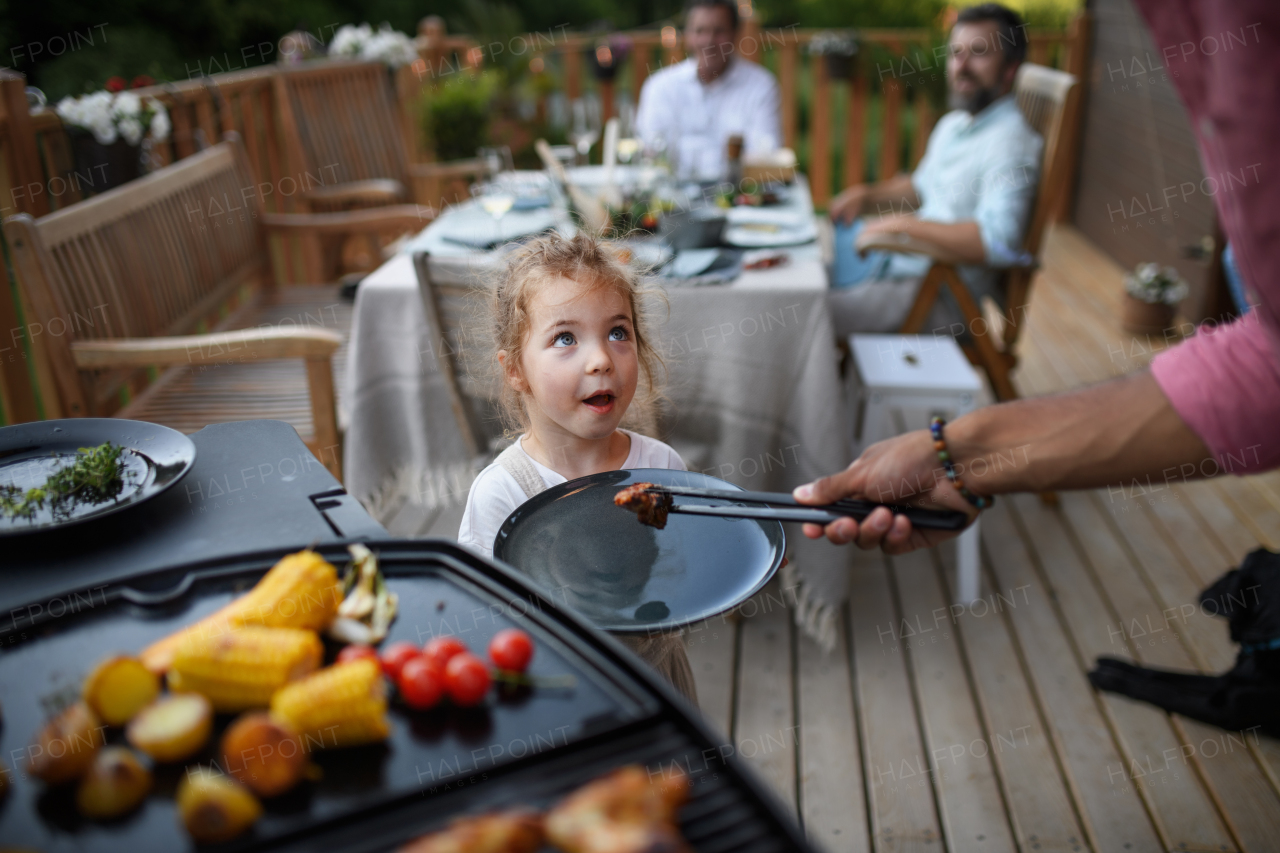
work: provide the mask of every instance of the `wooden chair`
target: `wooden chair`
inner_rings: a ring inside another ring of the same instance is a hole
[[[462,262],[434,258],[427,252],[415,252],[414,263],[428,331],[431,336],[437,367],[445,378],[455,419],[471,457],[475,458],[490,451],[494,440],[501,436],[497,407],[500,390],[474,360],[489,353],[481,336],[487,332],[478,325],[486,294],[474,273]]]
[[[422,227],[433,215],[429,209],[406,205],[371,211],[304,215],[264,213],[256,193],[257,185],[237,136],[228,133],[227,140],[148,176],[36,220],[23,213],[4,220],[5,233],[26,299],[45,332],[35,343],[41,345],[54,386],[42,389],[49,417],[110,416],[148,420],[191,433],[210,423],[273,417],[293,424],[311,450],[341,479],[333,356],[346,340],[350,310],[333,286],[276,286],[267,235],[340,235]]]
[[[1039,265],[1039,255],[1049,220],[1066,186],[1078,118],[1078,81],[1074,75],[1030,63],[1020,67],[1014,86],[1016,100],[1028,122],[1044,139],[1041,174],[1032,214],[1024,240],[1024,251],[1032,259],[1027,265],[1000,269],[1006,310],[990,320],[957,273],[958,260],[941,247],[897,234],[858,240],[859,251],[878,250],[929,255],[933,261],[908,316],[899,331],[903,334],[919,334],[944,286],[957,302],[969,329],[985,329],[985,334],[971,333],[962,345],[970,361],[986,371],[998,400],[1009,400],[1018,397],[1009,374],[1018,363],[1014,350],[1029,302],[1032,279]]]
[[[296,178],[301,188],[294,197],[300,210],[318,214],[413,202],[438,209],[470,195],[468,188],[476,175],[484,172],[484,162],[478,159],[438,163],[413,163],[410,148],[411,132],[404,123],[386,66],[379,62],[325,59],[277,67],[274,82],[289,176]],[[383,262],[383,246],[366,236],[326,247],[322,256],[324,278],[337,278],[341,273],[368,272]]]
[[[379,62],[319,60],[278,67],[274,80],[288,170],[304,186],[295,197],[306,211],[325,212],[382,206],[410,201],[438,208],[469,196],[469,185],[485,168],[480,158],[440,163],[414,163],[410,151],[412,132],[405,125],[386,66]],[[325,260],[330,272],[338,266],[371,268],[381,263],[380,247],[367,245],[360,249],[344,246],[340,254],[331,250]]]

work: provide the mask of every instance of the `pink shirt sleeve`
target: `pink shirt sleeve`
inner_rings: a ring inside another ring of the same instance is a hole
[[[1204,440],[1214,454],[1223,473],[1245,474],[1280,467],[1280,357],[1255,311],[1250,312],[1244,319],[1215,329],[1202,328],[1196,336],[1157,356],[1151,367],[1156,380],[1186,424]]]
[[[1280,3],[1270,0],[1135,0],[1150,28],[1157,51],[1186,105],[1210,186],[1222,188],[1213,195],[1224,231],[1232,244],[1240,272],[1261,300],[1244,320],[1198,335],[1158,356],[1151,367],[1155,378],[1181,417],[1213,451],[1223,469],[1242,475],[1280,466],[1280,193],[1277,189],[1275,142],[1280,134]]]

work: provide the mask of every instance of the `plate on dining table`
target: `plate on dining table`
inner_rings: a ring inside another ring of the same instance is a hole
[[[76,418],[27,423],[0,428],[0,496],[20,501],[33,489],[44,488],[50,477],[74,464],[81,448],[90,449],[109,443],[122,448],[120,477],[110,477],[103,488],[89,488],[60,500],[26,503],[27,512],[18,515],[7,509],[0,509],[0,536],[20,535],[63,528],[122,511],[157,496],[180,481],[195,463],[196,447],[186,435],[170,428],[146,422],[109,418]]]
[[[641,524],[634,513],[616,506],[612,499],[624,486],[647,481],[660,485],[739,490],[735,485],[700,473],[663,469],[629,469],[589,475],[548,489],[518,507],[502,524],[494,544],[494,556],[517,568],[543,587],[556,602],[568,604],[603,630],[621,633],[644,633],[672,630],[727,612],[763,588],[780,566],[785,552],[785,533],[777,521],[671,514],[662,530]],[[720,501],[681,497],[681,504],[724,504]]]

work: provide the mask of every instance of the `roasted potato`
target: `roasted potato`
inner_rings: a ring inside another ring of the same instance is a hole
[[[152,703],[159,694],[160,688],[159,678],[142,664],[136,657],[115,656],[101,662],[87,678],[83,687],[83,700],[107,725],[122,726],[143,708]]]
[[[255,793],[263,797],[276,796],[292,788],[302,776],[306,763],[306,756],[295,733],[284,725],[275,721],[265,712],[242,714],[225,732],[221,745],[225,768]]]
[[[178,787],[176,799],[180,817],[188,833],[199,843],[218,843],[233,839],[248,829],[262,813],[262,807],[252,793],[230,777],[204,768],[193,768],[185,774]]]
[[[152,775],[128,748],[113,746],[101,750],[80,782],[76,797],[77,809],[88,818],[102,820],[118,817],[131,811],[140,805],[152,788]]]
[[[200,694],[186,693],[167,696],[151,704],[135,715],[126,728],[125,737],[131,745],[159,762],[175,762],[190,757],[202,748],[210,736],[213,720],[213,709],[209,700]]]
[[[88,769],[105,740],[103,724],[88,706],[81,702],[69,707],[53,719],[37,734],[35,743],[28,748],[28,773],[50,784],[59,784],[79,778]]]

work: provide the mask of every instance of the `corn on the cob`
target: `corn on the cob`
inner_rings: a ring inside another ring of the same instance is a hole
[[[143,662],[152,672],[163,673],[171,667],[175,650],[187,636],[223,634],[238,626],[254,625],[322,630],[332,622],[343,599],[342,585],[335,568],[314,551],[306,550],[285,556],[247,593],[213,614],[151,645],[140,655]]]
[[[176,692],[193,692],[205,695],[219,712],[233,712],[255,707],[266,707],[277,689],[316,670],[323,659],[323,646],[315,631],[293,628],[274,628],[245,625],[216,636],[188,635],[175,649],[173,663],[168,675],[170,688]]]
[[[386,690],[379,663],[368,658],[329,667],[280,689],[271,700],[271,715],[276,721],[287,725],[300,735],[305,749],[321,747],[349,746],[384,740],[389,734],[386,712],[387,705]]]

